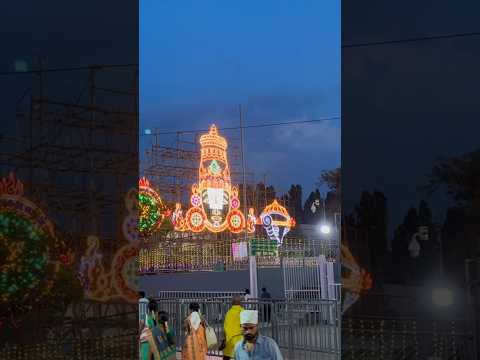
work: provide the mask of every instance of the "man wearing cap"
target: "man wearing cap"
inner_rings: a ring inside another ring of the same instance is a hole
[[[238,343],[235,349],[235,360],[283,360],[283,357],[277,344],[273,339],[259,334],[258,329],[258,311],[254,310],[243,310],[240,314],[240,322],[243,332],[243,341]]]

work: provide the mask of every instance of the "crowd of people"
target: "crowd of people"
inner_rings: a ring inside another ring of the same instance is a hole
[[[243,296],[233,296],[230,307],[225,316],[223,325],[224,336],[217,348],[222,351],[224,360],[265,359],[284,360],[277,344],[274,339],[260,334],[258,326],[259,320],[259,312],[249,308],[248,303],[252,298],[247,288]],[[146,299],[145,293],[140,292],[140,306],[145,305],[145,312],[140,311],[140,360],[167,360],[176,359],[177,351],[174,329],[169,326],[169,315],[164,311],[159,311],[157,302],[152,299]],[[207,353],[212,344],[216,343],[215,334],[211,334],[212,330],[200,311],[200,305],[195,302],[190,303],[187,317],[183,320],[182,327],[185,336],[181,351],[181,358],[185,360],[207,360]],[[262,290],[261,299],[267,299],[272,298],[264,287]],[[264,315],[266,322],[270,320],[270,308],[269,305]]]

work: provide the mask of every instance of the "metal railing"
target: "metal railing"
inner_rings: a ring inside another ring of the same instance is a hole
[[[259,325],[260,333],[273,338],[277,343],[286,359],[304,360],[325,359],[340,359],[341,323],[341,308],[339,302],[331,300],[291,301],[271,299],[267,300],[251,300],[243,304],[245,308],[259,310]],[[185,340],[182,328],[183,320],[187,317],[189,303],[194,301],[199,303],[201,313],[215,331],[220,342],[224,336],[223,323],[225,315],[231,306],[231,298],[225,299],[218,298],[180,299],[162,299],[157,299],[159,309],[169,312],[170,322],[175,330],[178,349],[180,350]],[[221,355],[220,350],[209,350],[210,355]]]
[[[474,358],[472,335],[465,320],[423,320],[379,317],[343,317],[342,344],[342,359],[354,360],[359,359],[369,360],[378,359],[392,360],[397,359],[413,360],[428,359],[443,359],[468,360]]]
[[[195,300],[202,299],[219,299],[219,298],[231,300],[233,296],[243,296],[244,294],[243,292],[215,291],[158,291],[157,297],[156,295],[157,300],[176,300],[181,299],[186,300],[191,299]]]
[[[138,358],[138,335],[135,333],[130,334],[84,339],[75,339],[71,340],[57,339],[58,342],[52,343],[26,344],[7,346],[3,346],[0,350],[0,360],[28,360],[32,359],[39,360],[56,360],[89,359],[102,360],[104,359],[129,360]]]

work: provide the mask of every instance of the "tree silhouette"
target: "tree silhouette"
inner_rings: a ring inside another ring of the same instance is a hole
[[[430,208],[428,204],[425,200],[421,200],[419,206],[418,215],[418,219],[419,225],[424,226],[431,226],[432,224],[432,214]]]
[[[340,197],[341,195],[341,168],[335,168],[337,169],[329,170],[323,170],[317,182],[317,184],[319,187],[323,186],[327,186],[329,190],[335,193]]]
[[[426,188],[430,193],[437,191],[439,187],[443,185],[447,187],[447,192],[458,205],[477,210],[480,208],[480,148],[465,155],[448,159],[441,159],[435,162],[431,174],[429,174],[429,182]]]
[[[355,209],[356,221],[357,226],[361,232],[365,237],[364,241],[368,242],[370,263],[369,265],[370,269],[374,274],[377,284],[382,284],[384,277],[385,261],[385,257],[387,249],[387,203],[385,195],[377,190],[372,193],[363,190],[359,204]]]
[[[460,274],[466,257],[475,257],[480,255],[480,148],[460,156],[440,159],[435,162],[429,177],[429,184],[425,187],[429,194],[437,192],[442,188],[446,189],[446,192],[457,205],[448,210],[443,232],[443,244],[444,264],[448,267],[446,271]],[[448,249],[455,249],[455,251],[448,251]]]

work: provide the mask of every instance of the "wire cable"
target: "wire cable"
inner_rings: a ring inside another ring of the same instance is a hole
[[[244,129],[251,128],[259,128],[279,126],[284,126],[300,124],[317,123],[327,121],[337,120],[341,119],[341,116],[332,116],[323,118],[308,120],[303,120],[287,122],[268,123],[262,124],[257,124],[247,125],[243,126]],[[176,134],[195,133],[208,132],[208,129],[198,129],[196,130],[186,130],[170,131],[166,131],[152,132],[148,134],[143,133],[139,135],[141,136],[169,135]],[[226,127],[220,128],[217,130],[234,130],[241,129],[240,125],[233,127]]]
[[[394,40],[386,40],[382,41],[370,42],[351,44],[342,45],[341,48],[343,49],[356,48],[378,46],[399,44],[416,42],[423,41],[440,40],[444,39],[463,38],[467,37],[480,36],[480,32],[470,32],[466,33],[460,33],[440,35],[436,35],[410,38]]]
[[[138,67],[138,64],[108,64],[104,65],[99,65],[81,66],[75,67],[59,68],[35,69],[24,71],[8,71],[0,72],[0,76],[16,75],[29,74],[48,73],[55,72],[78,71],[83,70],[91,70],[95,69],[100,70],[104,69],[125,68],[134,67]]]

